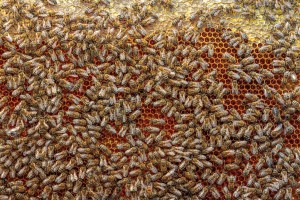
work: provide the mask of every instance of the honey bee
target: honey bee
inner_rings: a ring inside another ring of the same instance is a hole
[[[272,69],[272,73],[277,74],[284,74],[286,71],[287,70],[283,67],[277,67]],[[282,77],[286,79],[288,78],[284,77]]]
[[[203,185],[201,183],[197,183],[197,184],[193,186],[190,190],[191,190],[192,194],[195,194],[199,192],[203,189]]]
[[[285,67],[286,66],[286,62],[283,60],[273,60],[272,63],[273,66],[276,67]]]
[[[172,25],[174,26],[181,27],[183,23],[183,21],[185,17],[184,15],[180,15],[182,16],[177,17],[172,21]]]
[[[216,199],[219,199],[221,196],[217,188],[212,186],[211,188],[210,186],[212,196]]]
[[[247,177],[249,175],[253,168],[251,164],[249,163],[248,162],[243,171],[244,172],[242,172],[245,177]]]
[[[56,177],[55,175],[51,175],[49,176],[45,179],[43,180],[42,184],[46,185],[50,184],[55,181]]]
[[[232,80],[232,94],[237,94],[235,95],[239,94],[238,84],[237,80]]]
[[[285,191],[282,187],[280,190],[279,188],[279,191],[274,195],[274,199],[277,200],[282,199],[284,197]]]
[[[105,128],[109,133],[113,134],[117,134],[117,132],[115,128],[109,124],[107,124]]]
[[[240,43],[242,40],[240,37],[234,37],[229,40],[229,44],[234,47],[237,47]]]
[[[146,131],[150,133],[159,133],[160,131],[161,130],[157,127],[152,126],[148,126],[144,128],[145,130]]]
[[[142,174],[142,171],[139,169],[135,169],[137,170],[133,170],[129,172],[129,176],[133,177],[138,176]]]
[[[289,187],[287,189],[286,187],[285,196],[284,194],[284,199],[294,199],[292,197],[293,191],[292,193],[292,189],[293,188]]]
[[[234,156],[236,152],[234,151],[236,150],[228,149],[230,150],[225,150],[220,154],[224,157],[227,157]]]
[[[137,152],[137,148],[136,147],[132,147],[130,148],[125,151],[125,155],[128,155],[126,156],[131,155]]]
[[[210,168],[206,168],[202,174],[201,177],[204,181],[205,180],[211,175],[212,170]]]
[[[198,10],[193,12],[190,14],[189,20],[192,21],[196,20],[198,17],[199,19],[199,17],[202,12],[203,11]]]
[[[209,63],[204,60],[204,59],[200,57],[198,60],[202,69],[204,70],[208,70],[207,69],[209,65]]]
[[[228,71],[227,74],[229,77],[235,80],[239,80],[241,77],[239,74],[232,71]]]
[[[201,68],[199,69],[195,72],[192,74],[192,78],[196,81],[200,79],[199,78],[204,74],[204,72]]]
[[[53,191],[60,191],[65,189],[66,188],[66,184],[65,183],[61,183],[59,184],[53,185],[52,188]]]
[[[227,177],[228,184],[228,188],[230,191],[234,191],[232,190],[234,189],[236,180],[236,176],[231,175]]]
[[[204,186],[198,196],[199,198],[204,199],[209,191],[210,187],[208,186]]]
[[[111,155],[111,153],[112,153],[110,149],[105,146],[106,145],[101,144],[100,146],[99,144],[99,149],[104,153],[107,155]]]
[[[203,169],[204,168],[204,164],[199,160],[195,158],[193,158],[191,162],[197,166],[198,168]]]
[[[220,175],[219,174],[215,172],[216,173],[214,173],[207,178],[208,183],[213,184],[215,183],[216,180],[217,182],[217,178],[218,179]]]
[[[273,117],[276,123],[277,122],[281,122],[282,121],[280,112],[278,108],[277,107],[273,107],[272,110]]]
[[[209,58],[213,57],[214,53],[214,45],[212,44],[208,44],[208,56]]]
[[[288,121],[286,119],[283,123],[284,131],[285,136],[286,134],[290,134],[294,132],[295,131],[295,127]]]
[[[199,29],[201,29],[203,26],[205,22],[205,20],[204,16],[200,16],[198,19],[197,24],[196,22],[196,27]]]
[[[41,196],[46,199],[49,197],[52,192],[52,188],[49,186],[45,186],[42,192]]]
[[[237,49],[237,53],[238,57],[242,57],[246,52],[248,47],[244,44],[241,44],[238,50]]]
[[[268,78],[273,78],[274,76],[274,74],[270,71],[266,69],[260,69],[260,74],[264,75],[262,76]]]
[[[161,99],[159,100],[158,100],[154,102],[153,101],[153,106],[156,107],[165,106],[167,102],[165,99]]]
[[[76,194],[78,193],[82,185],[82,182],[79,180],[78,179],[75,183],[74,187],[73,188],[73,193]]]
[[[260,47],[259,50],[260,53],[263,53],[272,51],[273,49],[272,45],[267,45]]]
[[[288,50],[284,47],[280,47],[282,48],[278,48],[273,50],[274,54],[278,57],[284,53],[287,53],[288,56],[293,56],[293,53],[289,52],[291,51],[286,51]]]
[[[228,171],[239,169],[239,166],[237,164],[233,163],[229,164],[224,165],[224,169]]]
[[[161,95],[166,96],[168,93],[164,88],[159,85],[156,85],[155,88],[155,90],[161,94]]]
[[[7,96],[5,96],[1,98],[0,101],[0,107],[3,107],[8,101],[9,100]],[[21,102],[23,102],[22,100]],[[20,109],[19,108],[19,110],[20,110]]]
[[[210,158],[212,162],[217,163],[215,164],[222,165],[223,164],[223,160],[214,155],[213,154]]]

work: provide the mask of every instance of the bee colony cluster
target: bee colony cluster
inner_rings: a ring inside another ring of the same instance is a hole
[[[117,17],[109,14],[109,1],[89,2],[83,14],[65,13],[56,9],[60,5],[54,0],[38,1],[34,3],[23,0],[3,0],[1,4],[0,65],[0,199],[67,199],[83,200],[88,199],[238,199],[297,199],[300,194],[300,152],[299,148],[300,113],[298,75],[300,71],[299,52],[299,7],[295,0],[236,0],[233,5],[198,10],[175,18],[166,26],[156,26],[160,20],[153,10],[158,7],[171,11],[174,7],[173,1],[157,0],[134,4],[119,11]],[[231,30],[223,15],[238,15],[250,21],[256,18],[255,8],[262,8],[266,25],[273,27],[265,40],[258,43],[250,41],[244,29]]]

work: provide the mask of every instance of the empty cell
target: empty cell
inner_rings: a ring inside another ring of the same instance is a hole
[[[171,125],[167,124],[165,126],[164,124],[164,129],[171,129]]]
[[[272,60],[270,59],[266,59],[266,65],[267,63],[268,67],[271,67],[271,64]]]
[[[217,67],[217,63],[216,65],[215,63],[211,65],[213,69],[216,69]]]
[[[263,65],[263,63],[264,65],[266,61],[263,57],[259,59],[259,64]]]
[[[202,53],[201,56],[203,58],[207,58],[207,53]]]
[[[138,124],[143,124],[144,122],[145,121],[141,118],[140,117],[137,121]]]
[[[154,118],[154,115],[150,112],[151,113],[147,113],[147,118],[149,119]]]
[[[149,118],[144,118],[143,120],[143,124],[149,124],[150,123]]]
[[[155,112],[154,111],[154,116],[153,114],[154,118],[158,119],[159,117],[159,113]]]
[[[238,107],[239,112],[240,111],[243,111],[245,108],[241,103],[237,103]]]
[[[281,84],[281,79],[278,79],[274,81],[274,84],[277,84],[279,87]]]
[[[152,39],[150,40],[149,41],[148,43],[151,45],[154,45],[156,42]]]
[[[200,42],[204,42],[205,40],[204,36],[203,38],[202,36],[199,40]]]
[[[210,63],[215,63],[214,60],[214,58],[209,58],[208,61]]]
[[[3,96],[8,96],[9,94],[7,90],[3,91],[5,92],[2,92]],[[5,88],[6,89],[6,86],[4,86]]]
[[[233,95],[232,94],[228,94],[227,97],[229,100],[232,99],[233,99]]]
[[[287,142],[286,147],[291,148],[293,147],[293,145],[289,143],[288,144]]]
[[[231,100],[230,99],[226,99],[225,101],[225,105],[230,105],[231,104]]]

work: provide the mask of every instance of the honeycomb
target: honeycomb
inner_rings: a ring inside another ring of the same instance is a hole
[[[99,1],[83,1],[77,15],[69,12],[62,12],[61,1],[50,0],[38,2],[8,0],[1,2],[1,11],[0,56],[0,199],[251,199],[297,199],[300,194],[299,181],[299,134],[300,126],[299,81],[297,77],[299,70],[299,48],[298,3],[293,1],[265,1],[263,6],[260,1],[227,1],[221,6],[208,3],[204,6],[189,7],[184,15],[180,14],[184,8],[169,0],[148,1],[128,5],[124,7],[117,2]],[[255,41],[247,28],[235,25],[242,19],[236,19],[239,14],[245,15],[248,24],[254,24],[266,17],[265,26],[259,25],[267,34],[262,35],[262,39]],[[251,10],[259,5],[264,12]]]

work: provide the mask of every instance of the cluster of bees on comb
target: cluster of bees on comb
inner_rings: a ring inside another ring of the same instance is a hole
[[[300,194],[300,152],[299,148],[300,113],[298,75],[300,71],[299,53],[300,21],[298,1],[286,0],[258,0],[254,1],[236,0],[233,5],[200,9],[187,15],[180,15],[171,20],[168,26],[162,26],[159,16],[154,12],[154,8],[170,10],[175,8],[174,2],[166,0],[154,0],[133,4],[120,10],[116,17],[109,12],[110,1],[88,2],[83,13],[66,13],[59,10],[59,2],[52,0],[32,2],[21,0],[2,0],[0,11],[0,155],[0,200],[28,199],[75,200],[134,199],[196,199],[288,199],[297,199]],[[231,30],[222,15],[238,15],[250,21],[257,17],[254,9],[263,9],[263,17],[272,30],[262,43],[251,42],[243,29]]]

